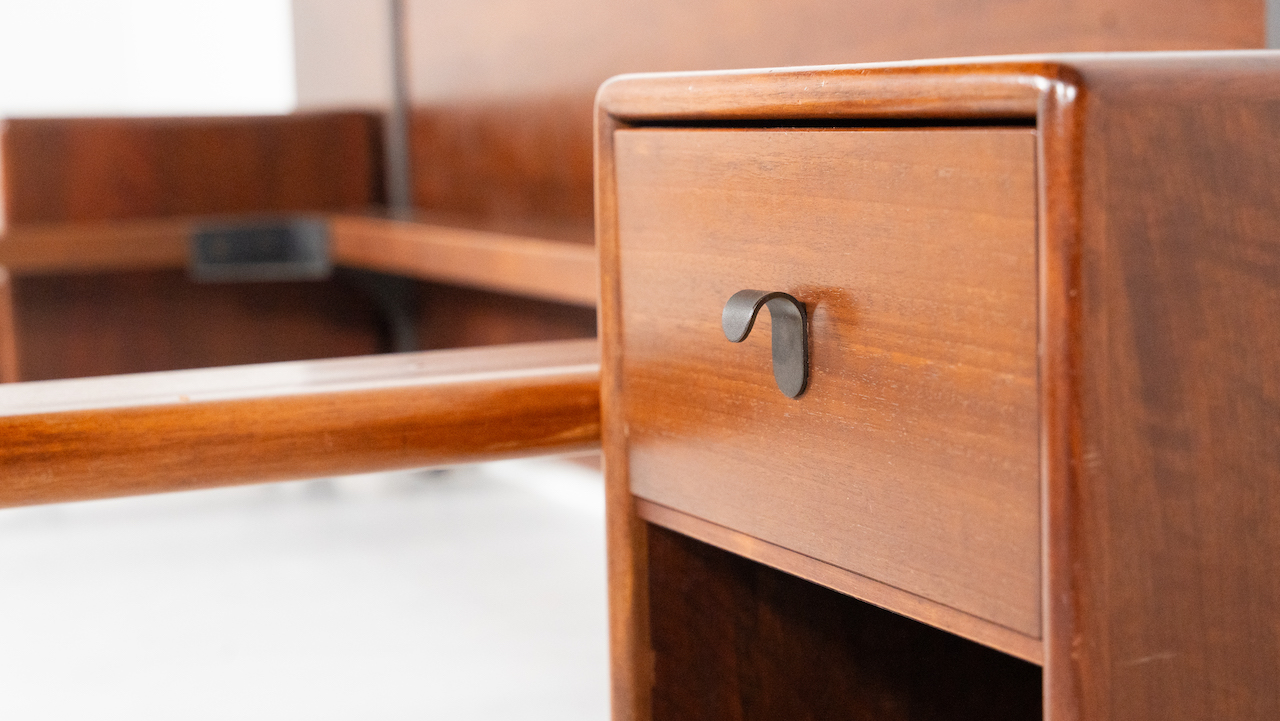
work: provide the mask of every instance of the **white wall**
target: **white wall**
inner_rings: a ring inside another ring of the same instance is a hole
[[[296,105],[291,7],[289,0],[0,0],[0,116],[268,114],[291,111]]]
[[[298,109],[360,108],[385,109],[391,105],[392,85],[390,0],[293,0],[295,69]]]

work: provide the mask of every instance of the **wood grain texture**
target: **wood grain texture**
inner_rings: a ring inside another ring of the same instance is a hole
[[[313,210],[361,210],[382,201],[378,120],[375,115],[359,113],[325,113],[267,117],[64,119],[13,119],[5,121],[0,157],[4,159],[3,206],[8,227],[36,223],[230,213],[291,212]]]
[[[765,73],[728,73],[706,72],[640,74],[613,78],[600,87],[596,100],[603,111],[619,121],[632,124],[743,122],[825,121],[849,124],[894,120],[913,122],[1034,119],[1043,95],[1043,80],[1060,69],[1047,56],[1024,56],[997,62],[967,59],[822,67],[781,68]],[[823,92],[812,91],[816,83]]]
[[[628,429],[624,407],[622,326],[618,321],[621,298],[614,140],[619,123],[598,105],[596,118],[595,191],[597,244],[600,261],[600,325],[602,448],[605,469],[607,564],[609,607],[611,706],[613,721],[648,721],[651,717],[654,659],[650,633],[647,523],[639,517],[630,484]]]
[[[1038,57],[822,70],[622,79],[601,93],[601,148],[610,149],[614,106],[632,122],[709,122],[758,118],[778,109],[783,124],[806,118],[852,124],[894,116],[908,121],[1034,113],[1038,127],[1039,264],[1045,579],[1045,715],[1053,721],[1084,719],[1275,718],[1280,689],[1274,682],[1280,603],[1276,524],[1280,434],[1274,385],[1280,354],[1273,316],[1279,275],[1275,261],[1280,202],[1274,189],[1275,158],[1262,150],[1274,141],[1280,54],[1261,52]],[[619,333],[605,324],[604,378],[624,352],[607,346]],[[612,192],[612,180],[600,178],[601,191]]]
[[[575,241],[582,236],[591,237],[588,223],[506,227],[500,225],[471,223],[461,218],[422,218],[414,222],[339,214],[330,219],[331,250],[335,263],[416,278],[589,307],[595,306],[597,291],[596,255],[591,245]]]
[[[1037,52],[1265,48],[1265,16],[1263,0],[1080,0],[1068,3],[1039,0],[915,0],[911,2],[758,0],[728,4],[711,0],[654,0],[604,4],[572,0],[547,0],[533,7],[511,0],[479,0],[465,4],[440,0],[409,0],[406,13],[411,97],[418,104],[590,92],[606,78],[620,73],[755,68]]]
[[[1268,150],[1280,139],[1280,57],[1271,53],[1194,61],[1081,64],[1081,257],[1079,426],[1081,450],[1076,501],[1075,585],[1081,718],[1274,719],[1280,713],[1280,469],[1280,276],[1280,157]]]
[[[591,338],[595,336],[597,323],[595,309],[576,305],[569,305],[433,283],[422,283],[417,286],[420,300],[417,326],[423,350],[480,346],[539,341]]]
[[[11,506],[474,461],[513,456],[590,450],[599,444],[598,366],[596,344],[591,340],[473,350],[443,351],[375,357],[9,385],[0,388],[0,466],[6,470],[0,485],[0,505]]]
[[[899,614],[1035,664],[1043,664],[1043,646],[1040,639],[1022,634],[893,587],[870,578],[846,571],[830,564],[684,513],[641,499],[636,499],[636,511],[638,516],[652,525],[659,526],[774,568],[783,569],[788,573]]]
[[[1073,339],[1080,338],[1081,241],[1081,185],[1080,138],[1082,111],[1079,77],[1073,68],[1060,66],[1047,75],[1038,116],[1039,223],[1038,232],[1041,370],[1042,576],[1044,608],[1044,717],[1049,721],[1077,721],[1080,717],[1080,679],[1075,661],[1077,645],[1081,640],[1075,588],[1083,569],[1077,565],[1078,525],[1073,508],[1077,501],[1081,439],[1079,420],[1079,390],[1082,349]]]
[[[378,350],[379,319],[366,298],[338,284],[195,287],[170,271],[186,266],[188,236],[195,223],[228,217],[333,210],[361,210],[382,201],[378,117],[365,113],[326,113],[268,117],[67,119],[21,119],[5,121],[2,145],[5,229],[0,240],[0,259],[18,278],[18,323],[25,377],[37,379],[360,354]]]
[[[1020,52],[1264,48],[1265,16],[1263,0],[1077,0],[1067,3],[1039,0],[785,1],[652,0],[603,4],[581,0],[545,0],[535,5],[506,0],[479,0],[463,3],[440,0],[409,0],[406,4],[409,92],[414,108],[410,141],[415,206],[419,208],[487,217],[548,217],[588,219],[591,211],[591,97],[604,80],[620,73],[875,62]]]
[[[181,268],[187,265],[189,239],[196,221],[190,218],[146,218],[68,223],[57,222],[21,225],[9,228],[0,238],[0,260],[18,275],[87,273]]]
[[[1000,653],[657,527],[648,530],[650,600],[655,656],[653,719],[913,719],[1037,719],[1041,717],[1040,668]]]
[[[338,265],[594,307],[598,284],[590,224],[586,222],[483,222],[471,217],[430,215],[403,221],[364,214],[334,214],[322,216],[328,221],[333,262]],[[187,265],[189,238],[194,228],[205,218],[183,217],[21,225],[0,236],[0,261],[18,275],[49,275],[177,268]]]
[[[0,265],[0,383],[16,382],[20,379],[19,371],[12,281],[9,272]]]
[[[38,380],[361,355],[380,352],[381,318],[374,303],[364,292],[337,279],[323,282],[209,284],[192,283],[181,270],[79,275],[19,277],[15,279],[16,317],[23,379]]]
[[[13,268],[20,291],[19,324],[25,342],[22,362],[33,380],[356,355],[379,352],[383,319],[367,294],[340,277],[324,283],[201,285],[183,279],[191,230],[207,217],[176,217],[20,225],[0,238],[0,263]],[[473,292],[420,283],[415,313],[423,349],[590,337],[595,333],[596,261],[589,225],[579,222],[484,222],[454,217],[425,216],[403,222],[365,214],[322,214],[329,224],[331,256],[336,265],[495,291]]]
[[[849,131],[641,130],[615,132],[621,294],[622,364],[632,492],[638,495],[1035,637],[1040,637],[1034,134],[1028,129]],[[728,343],[720,327],[720,312],[729,296],[744,288],[789,292],[809,306],[810,386],[797,401],[783,396],[773,382],[767,317],[743,344]]]
[[[552,218],[590,223],[592,208],[592,86],[566,96],[521,96],[478,102],[461,101],[417,104],[412,113],[410,131],[410,159],[413,172],[414,205],[422,209],[486,219]]]

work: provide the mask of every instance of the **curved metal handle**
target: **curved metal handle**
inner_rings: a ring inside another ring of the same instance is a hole
[[[797,398],[805,391],[808,379],[808,347],[807,314],[803,304],[788,293],[751,290],[738,291],[727,301],[722,314],[722,327],[726,337],[733,342],[741,342],[749,335],[761,306],[767,306],[771,315],[772,327],[772,360],[774,376],[780,390],[789,397]]]

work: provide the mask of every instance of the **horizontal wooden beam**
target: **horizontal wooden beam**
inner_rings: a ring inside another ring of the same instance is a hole
[[[188,241],[196,221],[188,218],[150,218],[66,223],[45,223],[11,226],[0,238],[0,261],[16,275],[45,275],[183,268],[187,265]]]
[[[8,119],[0,122],[0,157],[5,181],[0,189],[0,216],[9,227],[30,224],[245,213],[355,211],[382,203],[381,121],[377,113],[327,112],[253,117],[55,118]]]
[[[331,217],[330,227],[333,258],[337,264],[374,270],[423,279],[590,307],[595,307],[597,294],[597,261],[589,223],[586,227],[586,242],[557,240],[500,229],[451,224],[394,220],[367,216],[337,215]]]
[[[518,456],[575,452],[598,448],[600,427],[598,346],[593,339],[289,363],[0,385],[0,506],[14,506],[470,462]]]
[[[360,214],[323,215],[329,222],[331,258],[336,265],[367,269],[421,279],[594,308],[597,292],[596,260],[590,224],[577,224],[512,228],[468,224],[459,220],[395,220]],[[208,218],[175,217],[16,225],[0,237],[0,262],[17,275],[39,275],[183,268],[187,264],[188,240],[194,228]]]

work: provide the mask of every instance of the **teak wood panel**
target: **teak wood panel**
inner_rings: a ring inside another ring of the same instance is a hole
[[[501,98],[484,101],[460,101],[416,105],[411,115],[409,145],[414,206],[420,209],[486,218],[554,218],[589,222],[592,216],[592,86],[566,96]]]
[[[183,217],[154,218],[73,222],[54,222],[27,224],[5,228],[0,237],[0,260],[17,276],[45,274],[54,275],[184,268],[188,262],[190,238],[198,219]]]
[[[591,99],[600,83],[619,73],[811,65],[1035,52],[1256,48],[1265,47],[1264,0],[1019,0],[824,0],[798,3],[787,0],[655,0],[603,3],[586,0],[543,0],[535,4],[498,0],[407,0],[405,32],[409,93],[413,110],[410,141],[414,204],[419,208],[499,218],[524,215],[589,218],[591,210]]]
[[[418,215],[406,220],[361,213],[336,213],[316,216],[327,221],[331,256],[334,264],[584,306],[594,306],[598,290],[596,254],[591,246],[592,230],[589,221],[551,222],[480,222],[474,217]],[[74,274],[184,268],[188,261],[190,236],[200,224],[212,218],[190,217],[155,218],[58,223],[26,224],[8,229],[0,238],[0,261],[17,276]],[[224,216],[212,220],[235,220]]]
[[[956,130],[622,130],[615,132],[623,396],[631,488],[639,496],[824,561],[1033,637],[1040,636],[1035,133],[1020,128]],[[806,304],[810,317],[812,379],[799,400],[784,398],[772,379],[767,313],[744,344],[728,343],[720,328],[720,311],[730,295],[744,288],[789,292]]]
[[[896,613],[941,630],[976,642],[1031,663],[1044,664],[1042,640],[995,624],[820,560],[643,499],[634,499],[637,516],[649,524],[663,527],[773,568],[785,569],[788,574],[819,584],[883,608],[891,608]]]
[[[0,187],[0,261],[14,273],[17,290],[18,355],[24,378],[35,379],[352,355],[378,350],[379,321],[368,299],[339,283],[234,287],[193,286],[166,269],[184,268],[192,225],[212,217],[346,210],[361,211],[382,201],[379,118],[371,113],[320,113],[262,117],[12,119],[0,126]],[[62,273],[82,274],[72,278],[29,278],[34,274],[54,275]]]
[[[603,88],[599,100],[598,212],[605,219],[616,217],[612,163],[613,130],[623,122],[651,124],[802,120],[855,123],[891,117],[912,122],[999,117],[1035,120],[1038,134],[1042,446],[1044,488],[1045,716],[1048,721],[1270,719],[1280,716],[1280,635],[1275,628],[1280,615],[1280,526],[1267,520],[1280,516],[1280,433],[1274,387],[1280,353],[1280,327],[1273,322],[1280,276],[1273,270],[1280,220],[1274,153],[1259,151],[1274,143],[1280,52],[1068,55],[776,70],[757,73],[660,75],[622,79]],[[602,221],[603,405],[608,494],[615,718],[646,719],[653,680],[644,525],[626,488],[626,432],[621,417],[620,329],[617,325],[616,228]]]
[[[596,309],[577,305],[570,305],[433,283],[423,283],[418,286],[420,301],[417,327],[424,350],[557,340],[593,338],[597,330]]]
[[[368,294],[340,267],[332,281],[299,283],[195,284],[183,278],[191,232],[203,220],[197,216],[19,225],[0,236],[0,264],[13,270],[22,378],[33,380],[356,355],[383,351],[384,321]],[[591,337],[596,330],[597,264],[589,225],[581,222],[476,223],[474,219],[434,216],[402,220],[356,213],[319,214],[329,224],[331,260],[338,266],[395,274],[438,283],[418,283],[407,309],[417,317],[421,349]],[[493,291],[475,292],[442,286],[440,282]]]
[[[595,341],[587,340],[186,371],[0,385],[0,507],[479,461],[514,456],[589,451],[599,446],[598,350]]]
[[[29,381],[365,355],[382,352],[382,318],[373,299],[340,275],[323,282],[194,283],[179,269],[117,273],[30,276],[13,278],[20,378]]]
[[[1073,653],[1081,683],[1082,719],[1280,719],[1280,392],[1280,168],[1280,76],[1280,53],[1260,53],[1187,62],[1082,65],[1081,287],[1079,433],[1083,457],[1074,512],[1079,638]]]
[[[381,149],[378,117],[362,113],[323,113],[266,117],[13,119],[4,121],[0,154],[3,164],[3,225],[184,215],[362,209],[382,202]]]
[[[905,0],[824,0],[798,3],[785,0],[747,0],[731,3],[714,0],[652,0],[603,4],[586,0],[545,0],[533,6],[508,0],[407,0],[406,29],[411,100],[418,104],[537,97],[594,90],[604,79],[620,73],[755,68],[1037,52],[1262,48],[1267,43],[1264,0],[1077,0],[1067,3],[1050,0]]]
[[[8,271],[0,265],[0,383],[13,382],[19,380],[19,370],[16,340],[16,327],[14,315],[14,303],[12,279]]]
[[[1037,666],[730,553],[651,524],[648,529],[650,608],[654,653],[653,720],[709,719],[719,721],[773,721],[779,719],[852,719],[858,721],[1036,721],[1041,718],[1041,669]]]
[[[584,223],[569,224],[567,233],[560,227],[519,228],[516,232],[499,226],[469,225],[460,219],[415,222],[351,215],[337,215],[330,218],[331,250],[336,263],[433,281],[594,308],[598,290],[596,251],[587,243],[559,240],[555,236],[590,237],[590,226]]]

